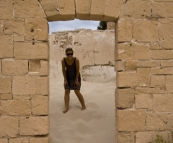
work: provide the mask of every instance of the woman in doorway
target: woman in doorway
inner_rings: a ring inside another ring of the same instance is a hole
[[[62,70],[64,78],[64,83],[65,93],[64,97],[65,105],[65,110],[62,112],[65,113],[69,110],[69,104],[70,96],[69,98],[70,90],[74,90],[74,91],[78,98],[82,106],[82,110],[85,110],[86,108],[83,96],[82,95],[80,92],[81,82],[81,77],[79,71],[79,60],[75,57],[73,57],[73,49],[71,48],[67,48],[65,51],[66,57],[62,59]]]

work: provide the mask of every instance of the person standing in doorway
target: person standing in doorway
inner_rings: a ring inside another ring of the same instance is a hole
[[[80,92],[81,82],[81,78],[79,70],[80,68],[79,63],[79,59],[75,57],[73,57],[73,49],[71,48],[67,48],[65,51],[66,57],[62,59],[61,64],[62,62],[62,71],[64,78],[64,85],[65,93],[64,97],[65,105],[65,110],[62,112],[65,113],[69,110],[69,103],[70,99],[69,94],[70,96],[70,90],[74,90],[74,91],[78,98],[82,106],[81,110],[85,110],[86,108],[83,96],[82,95]]]

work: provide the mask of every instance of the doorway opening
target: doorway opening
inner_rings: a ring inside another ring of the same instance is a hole
[[[95,142],[103,143],[108,142],[115,142],[115,103],[114,92],[116,87],[115,82],[116,74],[114,70],[114,61],[115,33],[114,29],[99,30],[95,30],[87,29],[84,27],[78,27],[81,29],[69,30],[63,30],[51,33],[49,35],[50,58],[49,77],[50,100],[49,104],[50,122],[50,135],[52,143],[61,142],[67,143],[70,141],[71,143],[82,142],[82,143]],[[81,92],[84,98],[87,109],[83,111],[80,110],[81,106],[74,92],[71,90],[70,97],[70,107],[69,111],[65,114],[62,113],[64,106],[64,97],[63,78],[61,66],[61,61],[64,56],[65,58],[65,50],[68,46],[74,49],[74,57],[78,58],[80,62],[80,71],[82,78]]]

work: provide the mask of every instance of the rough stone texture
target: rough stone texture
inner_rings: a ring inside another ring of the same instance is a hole
[[[3,21],[0,20],[0,36],[3,32]]]
[[[135,93],[139,93],[152,94],[161,94],[165,93],[165,90],[161,88],[157,87],[153,88],[147,87],[136,87],[135,89]]]
[[[159,67],[160,65],[160,61],[153,61],[149,60],[151,61],[148,60],[146,61],[138,61],[137,63],[137,67]]]
[[[121,71],[125,71],[125,62],[123,61],[117,61],[115,64],[115,70],[116,72]]]
[[[29,143],[29,138],[10,138],[9,141],[9,143]]]
[[[48,77],[29,77],[31,76],[25,77],[20,76],[16,77],[13,77],[13,84],[12,86],[13,94],[23,95],[32,94],[36,94],[47,95],[48,93]]]
[[[49,130],[49,121],[47,116],[43,116],[45,117],[20,117],[20,130],[19,128],[20,135],[44,135],[48,134]]]
[[[1,77],[0,75],[0,93],[11,93],[11,77]]]
[[[18,127],[19,129],[18,124],[18,117],[0,117],[0,128],[1,126],[0,131],[0,137],[17,137],[18,131]]]
[[[125,19],[122,19],[124,20],[118,20],[118,35],[117,39],[118,37],[118,42],[120,42],[131,41],[132,39],[132,33],[133,25],[133,21],[128,19],[129,20]]]
[[[147,129],[148,130],[165,130],[166,128],[166,114],[158,113],[147,113],[146,125]]]
[[[15,95],[14,93],[13,98],[14,99],[19,99],[20,100],[25,99],[26,100],[30,100],[32,95]]]
[[[13,40],[16,42],[23,42],[24,40],[24,36],[22,36],[14,35]]]
[[[48,103],[49,99],[48,101],[48,96],[42,96],[37,95],[33,96],[31,101],[32,105],[32,114],[39,115],[48,115]]]
[[[173,103],[172,105],[173,99],[173,94],[154,94],[153,97],[153,110],[159,112],[172,112],[173,108]]]
[[[162,76],[158,75],[160,76],[154,75],[152,75],[151,78],[150,86],[153,87],[165,87],[166,81],[166,77],[161,75]]]
[[[114,57],[118,59],[116,60],[146,60],[148,59],[149,61],[150,57],[150,53],[149,46],[146,44],[132,44],[125,43],[121,44],[118,44],[118,57]],[[141,52],[142,51],[144,52]]]
[[[134,138],[135,138],[133,133],[121,133],[121,132],[117,134],[116,139],[117,141],[115,142],[120,143],[134,143]]]
[[[14,46],[14,55],[15,59],[48,59],[48,47],[47,43],[35,43],[34,45],[31,43],[15,43]]]
[[[2,63],[1,65],[1,58],[0,61],[0,77],[2,73],[2,66],[1,68]]]
[[[159,50],[160,48],[159,43],[157,42],[153,42],[155,43],[150,43],[150,49],[153,50]]]
[[[133,107],[134,101],[134,90],[129,88],[125,89],[117,89],[115,90],[115,94],[116,98],[115,96],[116,102],[116,104],[115,104],[117,108],[129,108]]]
[[[13,42],[12,36],[1,36],[0,34],[0,46],[1,44],[0,49],[0,58],[8,58],[13,57],[13,47],[12,40]]]
[[[173,55],[173,50],[150,50],[151,54],[151,59],[158,60],[168,60],[172,59]]]
[[[75,19],[75,0],[58,0],[59,10],[61,14],[61,20],[71,20]]]
[[[173,15],[173,3],[168,3],[170,2],[166,3],[167,5],[167,17],[171,17],[172,19]]]
[[[126,71],[135,71],[137,68],[136,64],[137,66],[137,61],[133,60],[128,60],[130,61],[126,61],[125,67]]]
[[[106,0],[92,0],[91,9],[90,16],[90,20],[100,20],[101,21],[102,20],[103,21],[104,12],[106,7]],[[98,8],[98,4],[99,2],[99,6]]]
[[[1,100],[11,100],[13,98],[12,95],[13,94],[0,94]]]
[[[118,131],[145,131],[145,122],[146,114],[145,110],[118,110],[117,113],[117,127]]]
[[[2,60],[2,74],[4,75],[8,75],[6,76],[11,75],[25,75],[28,71],[28,61],[26,60],[13,60],[9,59],[11,60]]]
[[[158,21],[144,20],[134,20],[134,27],[133,36],[135,41],[142,42],[153,42],[158,41]]]
[[[56,0],[40,0],[40,2],[44,10],[46,15],[49,22],[52,21],[56,21],[61,20],[60,10],[59,9],[58,1]]]
[[[162,2],[153,2],[152,5],[152,17],[167,17],[167,7],[166,3]]]
[[[85,19],[85,20],[89,19],[89,15],[91,10],[91,1],[89,0],[75,0],[76,8],[76,18],[83,20]]]
[[[149,17],[147,18],[151,17],[151,1],[149,0],[128,0],[124,6],[122,12],[121,10],[121,14],[120,17],[133,18],[140,18]]]
[[[167,117],[167,129],[172,130],[173,120],[173,114],[168,114]]]
[[[1,103],[1,113],[4,115],[20,115],[24,116],[24,115],[26,116],[31,114],[31,112],[30,105],[31,107],[30,102],[29,100],[2,100]]]
[[[133,73],[123,72],[119,72],[121,73],[117,73],[117,78],[116,83],[117,81],[117,87],[128,87],[143,86],[148,86],[150,81],[149,76],[148,74],[148,77],[146,73],[147,78],[142,75],[138,73]]]
[[[24,33],[24,20],[19,19],[16,19],[12,20],[8,20],[4,21],[3,25],[4,29],[3,27],[4,31],[4,34],[10,35],[14,34],[23,35]]]
[[[13,15],[13,7],[12,0],[6,1],[4,0],[0,2],[0,11],[1,15],[0,19],[6,20],[7,19],[12,19]]]
[[[8,139],[0,139],[0,143],[8,143]]]
[[[168,75],[171,74],[169,75],[173,74],[173,67],[167,67],[165,68],[151,68],[151,74],[164,75]]]
[[[123,0],[107,0],[105,12],[104,10],[104,21],[113,21],[117,20],[118,16],[119,18],[120,10],[121,10],[124,3]]]
[[[29,60],[29,71],[32,72],[39,72],[40,66],[40,61],[38,60]]]
[[[46,18],[44,11],[41,7],[38,1],[32,0],[33,1],[29,0],[14,0],[14,14],[16,18],[21,18],[34,17],[36,18],[37,17],[41,18],[42,17]],[[32,7],[32,11],[31,9]]]
[[[161,66],[164,67],[173,67],[173,60],[161,60]]]
[[[29,18],[25,19],[25,30],[26,34],[25,36],[25,40],[33,40],[34,43],[36,39],[36,41],[38,40],[47,41],[48,39],[48,27],[47,20],[44,18],[36,18],[38,19],[32,18]]]
[[[173,29],[173,20],[171,19],[163,19],[165,20],[160,20],[159,33],[159,42],[160,46],[164,49],[173,49],[172,45],[173,39],[173,31],[172,33]]]
[[[171,75],[169,76],[168,74],[166,77],[166,88],[168,92],[173,92],[173,76]]]
[[[48,143],[49,142],[49,138],[47,137],[43,137],[41,138],[30,138],[30,143]]]
[[[48,66],[48,61],[41,60],[40,63],[41,67],[40,68],[40,75],[43,76],[48,75],[49,67],[48,68],[49,64]]]
[[[137,94],[139,95],[135,95],[135,104],[136,108],[145,109],[143,108],[148,109],[152,109],[152,95],[148,94]]]

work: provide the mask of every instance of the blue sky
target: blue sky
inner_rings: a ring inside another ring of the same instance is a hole
[[[63,21],[49,22],[49,34],[51,34],[53,32],[62,31],[69,30],[82,29],[80,28],[89,29],[96,30],[97,28],[98,25],[99,27],[99,22],[101,21],[92,21],[82,20],[74,19],[76,20],[67,21]]]

